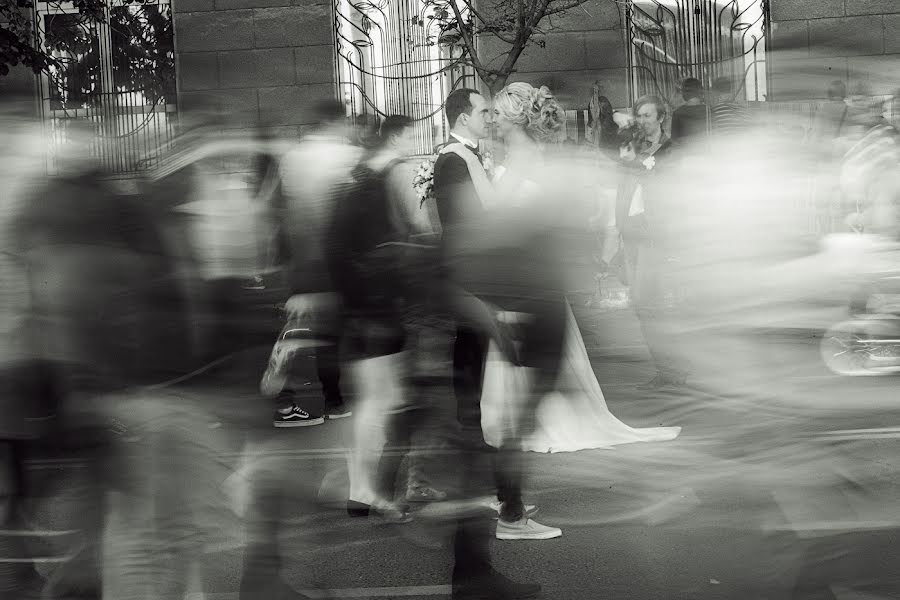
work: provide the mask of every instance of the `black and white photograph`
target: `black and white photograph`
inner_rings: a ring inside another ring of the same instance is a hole
[[[900,594],[900,0],[0,0],[0,600],[891,600]]]

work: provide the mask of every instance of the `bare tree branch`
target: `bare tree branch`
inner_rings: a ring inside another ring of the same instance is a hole
[[[508,44],[515,44],[517,40],[514,36],[510,36],[500,32],[501,31],[483,28],[482,28],[478,30],[477,29],[476,34],[492,35],[493,36]]]
[[[476,9],[474,0],[461,0],[465,5],[468,10],[474,15],[477,20],[484,24],[489,24],[491,21],[482,13]]]
[[[482,74],[485,70],[478,57],[474,42],[472,37],[467,29],[460,10],[455,0],[450,0],[450,4],[457,22],[459,31],[465,47],[474,67],[484,81],[484,77]]]
[[[552,3],[554,4],[545,11],[544,16],[549,16],[573,9],[585,4],[591,0],[568,0],[562,1]]]
[[[525,29],[525,25],[526,19],[524,10],[525,10],[524,4],[526,0],[518,0],[517,5],[517,32],[516,39],[520,38]]]
[[[515,66],[525,49],[533,40],[535,35],[544,34],[546,27],[539,26],[545,18],[579,7],[590,0],[491,0],[483,1],[476,7],[477,0],[425,0],[441,9],[439,18],[444,20],[442,32],[453,32],[454,37],[459,36],[460,42],[479,78],[495,93],[503,86],[514,71]],[[489,34],[509,45],[509,49],[494,60],[484,61],[484,57],[478,57],[475,45],[477,36]],[[502,59],[502,65],[496,68],[491,65]],[[464,20],[462,7],[468,13]],[[549,17],[543,24],[550,22]]]
[[[533,19],[530,24],[532,27],[538,24],[544,17],[547,13],[551,0],[542,0],[538,3],[538,7],[532,16]]]

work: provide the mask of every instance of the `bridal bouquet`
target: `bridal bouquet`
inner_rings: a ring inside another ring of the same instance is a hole
[[[420,208],[424,206],[427,201],[434,198],[434,191],[433,187],[434,179],[434,167],[437,159],[437,155],[432,155],[421,163],[413,178],[413,187],[419,200]]]
[[[481,154],[481,159],[480,161],[489,179],[493,180],[495,176],[496,171],[492,151],[485,149]]]

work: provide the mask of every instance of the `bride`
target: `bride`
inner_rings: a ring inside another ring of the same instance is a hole
[[[496,223],[522,225],[522,218],[546,224],[566,210],[558,202],[571,196],[565,193],[567,165],[563,162],[554,165],[542,142],[554,138],[564,125],[565,113],[546,87],[537,89],[526,83],[518,82],[505,86],[494,99],[494,122],[498,136],[505,142],[506,160],[494,176],[494,192],[490,209],[502,218],[490,220]],[[631,428],[611,414],[590,362],[580,331],[570,307],[567,302],[564,344],[555,391],[545,394],[537,406],[530,434],[519,442],[523,449],[536,452],[563,452],[610,447],[625,443],[673,440],[680,432],[680,427]],[[482,416],[485,438],[493,445],[498,445],[505,434],[505,424],[528,383],[528,370],[507,363],[493,345],[488,352],[482,395]],[[526,317],[513,313],[500,313],[500,320],[513,321]]]

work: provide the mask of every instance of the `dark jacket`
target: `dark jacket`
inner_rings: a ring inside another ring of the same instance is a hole
[[[453,152],[439,155],[434,168],[434,193],[442,228],[446,234],[448,228],[478,220],[484,210],[475,188],[465,160]]]
[[[626,237],[640,235],[651,240],[658,232],[658,221],[664,218],[661,205],[664,199],[660,196],[666,191],[658,184],[670,166],[672,143],[667,138],[653,155],[656,161],[653,169],[647,170],[642,163],[651,155],[646,153],[639,153],[634,162],[622,165],[622,174],[617,192],[616,209],[616,224],[620,234]],[[628,217],[634,193],[639,184],[643,186],[643,196],[645,209],[642,217]]]
[[[672,114],[671,139],[674,144],[679,145],[702,142],[705,138],[709,129],[709,110],[706,104],[693,105],[685,104],[676,109]]]
[[[401,291],[399,264],[401,248],[395,244],[406,241],[405,232],[400,230],[391,216],[392,207],[387,184],[387,176],[393,164],[377,171],[362,163],[354,169],[351,183],[338,200],[328,236],[331,250],[328,257],[330,276],[346,307],[352,311],[381,312],[399,296]]]

